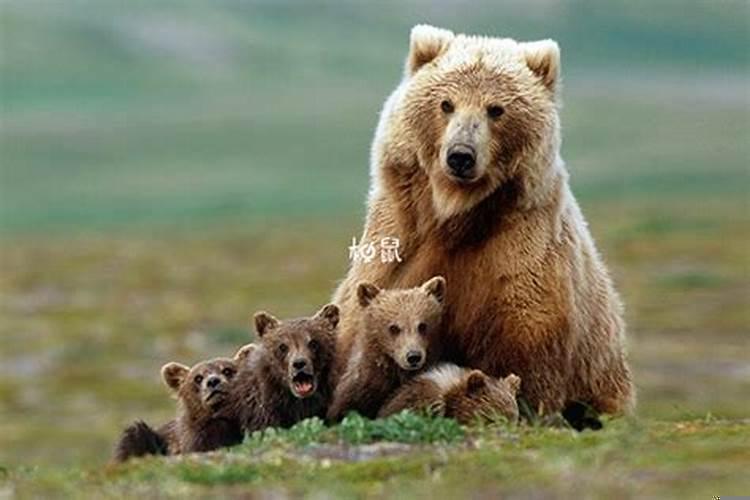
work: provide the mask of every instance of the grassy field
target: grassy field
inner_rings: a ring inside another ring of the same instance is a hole
[[[697,498],[750,492],[744,471],[750,466],[750,364],[747,353],[750,318],[750,125],[748,5],[744,2],[610,2],[606,8],[581,1],[495,4],[480,2],[467,9],[448,3],[396,2],[384,9],[360,5],[217,2],[102,2],[0,1],[0,496],[236,495],[248,489],[296,496],[332,493],[341,496],[437,496],[600,497],[680,496]],[[380,425],[355,419],[330,431],[311,421],[290,432],[255,437],[232,451],[175,460],[144,460],[121,468],[103,468],[119,428],[138,417],[158,424],[174,410],[157,372],[165,361],[190,362],[230,352],[249,339],[248,317],[261,307],[281,316],[308,314],[326,301],[347,267],[347,247],[360,230],[367,187],[367,155],[380,104],[399,77],[409,26],[421,20],[465,31],[559,40],[564,54],[563,152],[575,191],[626,303],[630,355],[640,395],[636,418],[610,422],[598,433],[531,427],[459,428],[443,421],[397,420]]]

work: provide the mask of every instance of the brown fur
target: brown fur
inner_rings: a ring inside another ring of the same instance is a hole
[[[240,397],[237,402],[238,411],[243,429],[249,433],[269,427],[289,427],[306,418],[315,417],[324,417],[332,393],[332,368],[339,311],[337,307],[329,304],[312,317],[280,321],[269,314],[262,312],[255,314],[255,325],[260,341],[241,370]],[[304,367],[296,368],[293,364],[304,362]],[[309,388],[299,382],[311,384]]]
[[[494,377],[516,372],[523,380],[521,394],[541,413],[560,411],[570,401],[584,401],[600,412],[624,413],[634,406],[634,393],[624,347],[624,327],[620,301],[568,185],[566,168],[559,155],[560,139],[558,110],[559,50],[553,41],[518,43],[513,40],[464,36],[426,26],[414,27],[404,80],[384,105],[372,148],[371,185],[363,242],[377,241],[386,236],[399,238],[402,263],[355,262],[333,297],[342,310],[341,343],[348,352],[358,336],[361,313],[356,294],[358,283],[365,280],[384,288],[409,287],[439,273],[452,285],[447,293],[443,328],[446,360],[478,369]],[[467,144],[476,150],[476,165],[469,180],[456,180],[447,165],[446,156],[453,146]],[[492,119],[488,110],[501,105],[505,113]]]
[[[237,376],[239,365],[247,352],[242,350],[233,358],[219,358],[198,363],[191,368],[175,362],[164,365],[161,371],[163,380],[178,400],[176,418],[154,430],[140,420],[125,429],[116,447],[113,461],[121,462],[129,458],[149,454],[164,454],[171,455],[194,452],[204,452],[240,443],[243,437],[234,402],[237,397]]]
[[[367,417],[374,418],[382,404],[402,383],[421,371],[435,356],[431,348],[440,324],[443,307],[442,302],[445,295],[445,280],[441,277],[434,277],[419,287],[408,289],[381,290],[371,283],[360,283],[358,287],[358,303],[362,313],[358,329],[360,334],[350,350],[341,349],[337,354],[337,365],[342,373],[335,390],[332,404],[328,412],[328,420],[340,420],[348,411],[355,411]],[[418,361],[410,364],[409,356],[419,356]]]
[[[511,374],[504,378],[492,378],[480,371],[460,367],[450,364],[445,364],[436,367],[416,377],[397,390],[379,412],[377,417],[386,417],[407,409],[418,411],[426,411],[431,414],[456,419],[459,423],[467,425],[478,420],[494,421],[502,417],[512,422],[517,421],[519,414],[516,397],[521,381],[516,375]]]

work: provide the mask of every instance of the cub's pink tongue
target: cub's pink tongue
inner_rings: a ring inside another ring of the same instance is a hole
[[[298,382],[300,383],[295,383],[295,388],[298,394],[302,395],[306,395],[312,392],[313,386],[311,382]]]

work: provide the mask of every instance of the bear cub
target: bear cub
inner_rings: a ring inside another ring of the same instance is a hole
[[[328,421],[339,421],[348,411],[356,411],[365,417],[374,418],[385,401],[396,389],[424,368],[434,353],[430,351],[434,346],[442,318],[446,284],[443,277],[436,276],[416,288],[383,290],[373,284],[365,282],[359,284],[357,290],[358,303],[363,313],[359,331],[350,353],[339,353],[344,359],[336,360],[342,367],[342,373],[335,390],[332,403],[327,414]]]
[[[334,359],[336,331],[339,320],[339,308],[330,303],[313,316],[282,321],[265,312],[259,312],[254,316],[255,327],[259,340],[257,347],[242,366],[240,373],[239,399],[236,404],[243,431],[251,432],[271,426],[287,428],[304,419],[316,416],[323,418],[332,394],[331,370]]]
[[[407,409],[418,411],[425,411],[433,415],[454,418],[464,426],[479,421],[491,422],[504,417],[511,422],[517,422],[519,414],[516,396],[522,380],[514,374],[498,378],[491,377],[479,370],[467,369],[447,362],[419,375],[399,388],[389,401],[380,410],[377,417],[386,417]]]
[[[233,359],[221,358],[200,362],[191,368],[176,362],[170,362],[161,368],[162,379],[178,400],[177,417],[155,430],[142,421],[138,421],[126,428],[116,446],[113,461],[122,462],[129,458],[152,454],[170,455],[193,452],[202,452],[241,443],[243,437],[234,402],[237,396],[237,373],[244,358],[253,350],[245,345]]]

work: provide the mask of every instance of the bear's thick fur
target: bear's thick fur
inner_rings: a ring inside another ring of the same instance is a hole
[[[373,419],[382,405],[400,385],[421,371],[434,359],[431,346],[440,326],[446,285],[443,277],[434,277],[417,288],[382,290],[370,283],[360,283],[357,290],[359,306],[362,312],[358,329],[361,333],[350,350],[339,349],[336,358],[336,371],[340,373],[331,404],[328,410],[328,421],[339,421],[348,411],[354,411]]]
[[[361,241],[377,243],[386,237],[399,238],[401,262],[355,261],[333,297],[342,311],[341,332],[344,348],[352,348],[362,310],[357,301],[357,284],[365,280],[384,288],[410,288],[439,273],[450,283],[442,328],[445,359],[497,377],[515,373],[522,378],[521,395],[540,413],[556,412],[575,400],[607,413],[624,413],[634,406],[634,391],[626,358],[621,304],[568,184],[568,175],[560,155],[558,103],[560,58],[557,44],[550,40],[522,43],[509,39],[456,35],[446,30],[421,25],[413,28],[404,79],[384,105],[371,152],[371,185],[366,223]]]
[[[339,310],[336,305],[330,304],[325,306],[313,316],[282,321],[265,312],[256,313],[254,320],[259,340],[240,367],[238,397],[235,403],[243,430],[249,433],[269,427],[289,427],[306,418],[315,417],[324,418],[333,391],[332,370],[334,357]]]
[[[505,377],[491,378],[479,370],[463,368],[446,362],[421,374],[404,384],[386,403],[378,413],[378,417],[386,417],[407,409],[415,411],[425,411],[431,414],[455,419],[464,426],[479,420],[490,422],[496,421],[499,417],[515,423],[518,419],[519,414],[516,397],[521,382],[518,376],[511,374]]]
[[[248,350],[244,348],[233,358],[218,358],[201,362],[191,368],[176,362],[171,362],[163,366],[161,372],[163,380],[178,401],[176,418],[154,430],[144,422],[138,421],[124,430],[116,446],[113,461],[122,462],[130,458],[151,454],[171,455],[194,452],[204,452],[240,443],[244,437],[236,411],[235,401],[238,396],[237,368]]]

